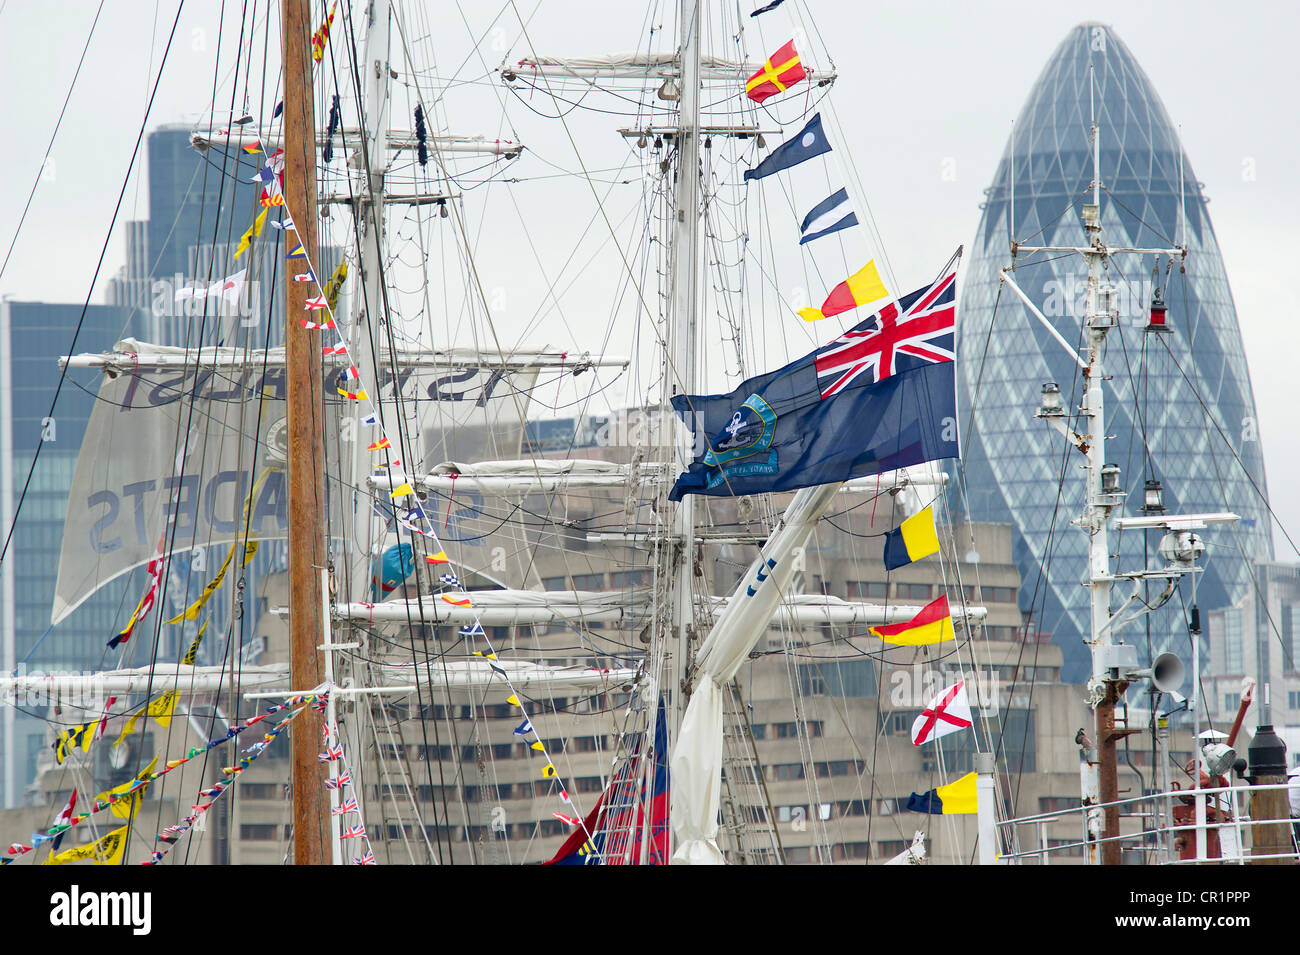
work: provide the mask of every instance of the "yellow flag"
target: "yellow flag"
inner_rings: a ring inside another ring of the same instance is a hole
[[[949,784],[937,787],[936,791],[942,804],[942,814],[973,814],[977,812],[977,773],[971,772]]]
[[[61,764],[69,753],[79,745],[84,753],[88,751],[94,738],[93,729],[99,721],[95,721],[70,728],[57,735],[54,746],[56,763]]]
[[[250,245],[253,239],[259,236],[265,223],[269,207],[262,210],[248,230],[242,235],[234,256],[237,259]]]
[[[348,273],[347,262],[343,261],[338,266],[326,285],[325,294],[329,310],[332,313],[336,311],[341,290]]]
[[[544,778],[551,778],[557,776],[557,771],[553,764],[548,764],[543,771]]]
[[[512,705],[517,706],[521,706],[521,705],[516,695],[512,694],[513,695],[509,696],[507,702]]]
[[[108,801],[112,796],[118,796],[117,800],[111,804],[111,812],[120,818],[132,819],[138,809],[159,757],[155,756],[153,760],[133,779],[98,795],[96,799],[96,803]],[[137,782],[143,782],[146,784],[136,788]]]
[[[173,691],[164,694],[148,705],[147,710],[148,714],[165,729],[169,728],[179,694],[177,691]]]
[[[140,719],[145,715],[152,717],[165,729],[170,728],[170,720],[173,715],[179,693],[174,691],[166,693],[149,703],[143,711],[138,711],[128,718],[125,722],[117,740],[113,743],[114,749],[134,731]],[[197,639],[191,650],[197,652]]]
[[[68,849],[58,853],[51,853],[44,864],[55,865],[94,858],[96,864],[105,865],[115,865],[120,863],[126,846],[128,826],[124,826],[109,833],[94,842]]]
[[[531,749],[539,751],[544,751],[544,747],[543,743],[539,740],[531,744]]]
[[[211,620],[203,622],[194,640],[188,649],[182,661],[186,665],[194,665],[200,645],[207,627]]]
[[[167,621],[170,624],[177,624],[183,621],[192,621],[197,619],[202,608],[220,586],[233,558],[238,545],[236,544],[230,549],[217,573],[205,587],[198,598],[181,614]]]
[[[398,487],[392,490],[390,497],[394,499],[414,494],[413,488],[409,482],[405,482]]]

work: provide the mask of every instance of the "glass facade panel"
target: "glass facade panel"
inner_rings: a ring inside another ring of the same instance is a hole
[[[1074,29],[1055,51],[1029,94],[989,190],[960,297],[958,399],[971,426],[962,437],[970,517],[1013,524],[1023,596],[1047,590],[1038,629],[1051,633],[1065,654],[1064,678],[1081,681],[1091,668],[1082,638],[1089,628],[1088,591],[1078,585],[1086,567],[1087,538],[1068,523],[1082,509],[1083,482],[1055,434],[1034,418],[1043,382],[1059,382],[1067,413],[1078,406],[1081,386],[1078,367],[999,278],[1012,236],[1023,245],[1079,246],[1085,243],[1079,207],[1091,199],[1092,155],[1089,132],[1092,101],[1099,130],[1103,241],[1113,247],[1163,248],[1186,241],[1185,263],[1130,254],[1114,257],[1107,280],[1118,287],[1118,325],[1108,336],[1103,362],[1108,461],[1119,464],[1131,514],[1140,506],[1144,479],[1162,480],[1166,506],[1174,513],[1232,511],[1244,518],[1236,528],[1210,528],[1203,536],[1208,549],[1218,554],[1197,584],[1201,610],[1232,605],[1248,594],[1249,567],[1239,558],[1272,559],[1264,504],[1254,487],[1266,488],[1253,396],[1233,301],[1202,191],[1163,105],[1131,53],[1109,27],[1086,23]],[[1014,279],[1067,341],[1080,342],[1087,266],[1079,255],[1020,253]],[[1144,332],[1154,280],[1168,305],[1169,334]],[[1184,638],[1185,626],[1173,611],[1152,617],[1154,646]],[[1119,540],[1120,566],[1132,567],[1143,562],[1143,537],[1132,533]]]

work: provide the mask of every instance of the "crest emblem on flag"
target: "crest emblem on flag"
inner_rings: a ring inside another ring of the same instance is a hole
[[[704,464],[722,469],[713,477],[718,484],[734,473],[746,475],[775,473],[778,467],[778,456],[776,450],[770,450],[777,423],[777,414],[761,396],[753,393],[734,414],[705,455]],[[735,467],[733,462],[759,455],[768,452],[765,458]]]

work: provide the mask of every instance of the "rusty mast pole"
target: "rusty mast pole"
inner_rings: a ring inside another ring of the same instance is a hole
[[[293,275],[307,271],[309,262],[317,262],[314,104],[312,78],[310,0],[283,0],[282,16],[285,87],[283,121],[285,160],[283,193],[297,230],[285,235],[287,248],[300,241],[310,258],[286,259],[285,290],[288,462],[289,618],[291,687],[307,691],[322,682],[322,661],[318,649],[322,636],[320,568],[327,565],[323,521],[325,512],[322,359],[317,333],[300,327],[307,297],[318,294],[315,283],[294,281]],[[292,791],[294,864],[318,865],[326,863],[325,792],[318,753],[321,721],[315,710],[309,709],[295,720],[292,729]]]

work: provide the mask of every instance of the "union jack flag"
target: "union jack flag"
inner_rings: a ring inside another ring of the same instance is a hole
[[[376,863],[373,850],[371,850],[361,857],[353,857],[353,863],[357,865],[375,865]]]
[[[327,779],[325,782],[326,788],[332,790],[341,788],[343,786],[351,783],[350,773],[345,772],[335,779]]]
[[[342,838],[366,838],[366,830],[364,825],[349,826],[343,831]]]
[[[359,812],[357,801],[353,798],[345,801],[339,806],[332,809],[332,816],[340,816],[350,812]]]
[[[343,758],[343,750],[341,746],[335,746],[329,747],[325,753],[318,754],[319,761],[334,761]]]
[[[841,392],[861,375],[868,374],[872,384],[922,363],[952,362],[955,358],[955,282],[956,268],[927,287],[886,306],[877,313],[822,348],[814,356],[821,399],[826,399]],[[907,357],[916,361],[899,361]]]

